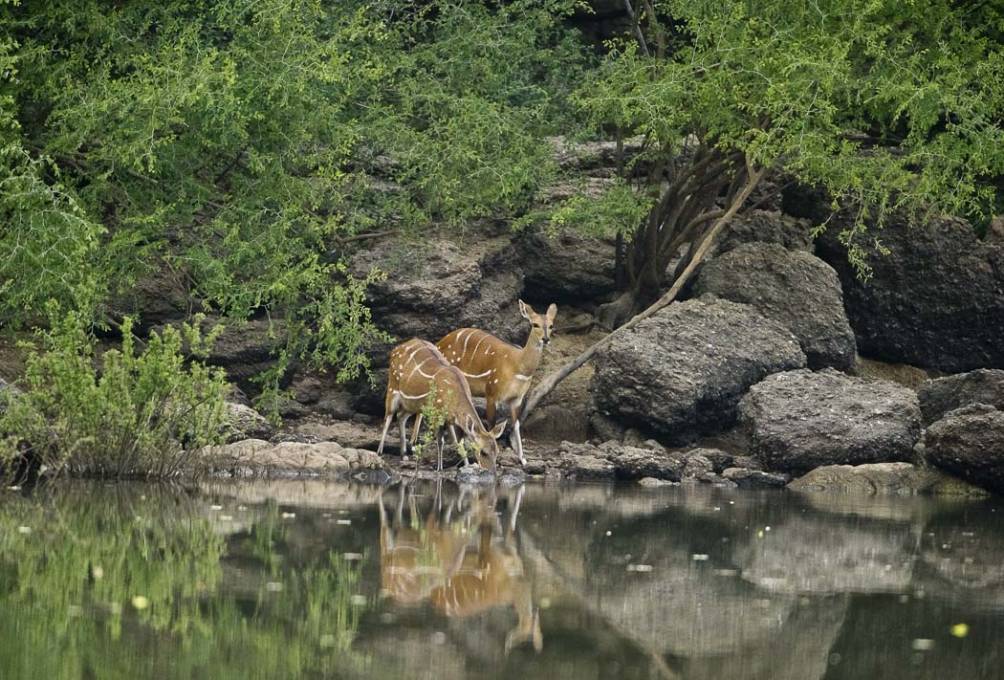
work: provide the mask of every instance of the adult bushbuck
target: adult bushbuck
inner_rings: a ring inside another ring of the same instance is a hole
[[[473,404],[470,390],[462,372],[448,361],[432,343],[414,338],[395,347],[390,356],[387,390],[385,396],[385,416],[378,453],[382,454],[387,433],[392,420],[396,415],[399,420],[402,456],[407,454],[406,428],[407,420],[413,415],[421,415],[422,410],[428,403],[445,414],[445,425],[452,427],[459,427],[473,443],[478,463],[485,468],[494,469],[499,449],[497,440],[505,429],[504,422],[487,431]],[[442,451],[440,446],[438,469],[442,470]]]
[[[452,509],[460,509],[461,500],[453,503],[444,518],[433,508],[423,522],[414,503],[410,503],[411,522],[405,522],[403,515],[403,488],[393,520],[388,515],[380,496],[380,556],[381,590],[386,596],[403,605],[415,605],[427,601],[438,611],[449,618],[469,618],[498,607],[512,607],[516,612],[517,623],[505,636],[504,647],[506,654],[515,646],[529,641],[538,653],[543,643],[538,609],[533,604],[531,584],[525,572],[513,535],[522,490],[521,486],[517,493],[516,509],[511,512],[508,530],[501,530],[492,500],[476,498],[471,508],[458,516],[452,516]]]
[[[550,304],[545,314],[539,314],[519,299],[519,313],[532,324],[526,344],[522,348],[512,345],[482,330],[471,328],[464,328],[453,331],[438,342],[437,347],[447,360],[461,370],[474,396],[484,396],[486,400],[486,417],[489,427],[494,427],[498,409],[507,409],[513,425],[513,444],[521,463],[526,464],[520,430],[520,412],[524,398],[529,390],[532,377],[540,363],[543,349],[550,341],[553,323],[557,312],[556,304]],[[416,422],[416,434],[421,422],[420,417]]]

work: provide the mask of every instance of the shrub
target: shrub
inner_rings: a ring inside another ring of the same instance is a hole
[[[122,346],[95,356],[96,341],[87,331],[82,316],[72,313],[57,317],[56,308],[51,306],[51,330],[39,333],[40,347],[31,348],[18,397],[10,398],[0,418],[0,462],[9,461],[25,449],[51,471],[116,477],[129,476],[163,477],[175,474],[190,461],[192,449],[219,441],[224,430],[224,397],[228,388],[221,371],[186,358],[186,353],[196,357],[204,356],[221,329],[201,335],[198,322],[152,334],[141,350],[137,350],[130,319],[124,321]]]

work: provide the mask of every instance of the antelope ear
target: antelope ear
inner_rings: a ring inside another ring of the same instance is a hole
[[[556,316],[557,310],[557,305],[553,303],[549,305],[546,314],[549,321],[553,323]]]
[[[529,315],[531,310],[530,310],[529,306],[520,299],[519,298],[518,303],[520,313],[523,318],[530,319]]]
[[[499,439],[502,435],[505,429],[507,422],[508,421],[504,420],[494,426],[490,432],[490,433],[494,439]]]

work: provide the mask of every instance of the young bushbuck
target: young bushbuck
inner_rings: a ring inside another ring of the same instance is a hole
[[[490,430],[486,430],[473,404],[470,389],[461,371],[449,363],[436,347],[429,342],[414,338],[397,346],[391,352],[385,403],[385,418],[378,453],[382,454],[387,433],[392,420],[396,415],[399,420],[402,456],[407,454],[406,428],[407,420],[413,415],[419,415],[431,399],[433,407],[443,412],[446,426],[460,428],[473,442],[478,463],[485,468],[494,470],[499,449],[497,440],[505,429],[504,422]],[[442,469],[441,445],[438,468]]]
[[[436,345],[447,360],[461,370],[473,395],[486,397],[486,417],[489,427],[494,426],[498,409],[508,409],[513,426],[513,444],[521,463],[526,464],[520,430],[519,416],[523,401],[529,389],[532,377],[540,363],[543,349],[550,341],[553,323],[557,312],[556,304],[550,304],[545,314],[539,314],[519,299],[519,313],[531,323],[530,333],[523,348],[512,345],[482,330],[469,328],[455,330],[440,340]],[[422,421],[420,416],[416,423],[416,432]]]

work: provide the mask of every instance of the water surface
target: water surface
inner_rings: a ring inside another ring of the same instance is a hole
[[[64,483],[29,492],[0,491],[0,678],[469,678],[764,678],[999,678],[1004,664],[998,641],[1004,633],[1004,511],[998,503],[764,493],[691,487],[659,488],[529,485],[520,489],[460,489],[450,483],[390,487],[287,481],[206,485],[197,489],[133,484]]]

